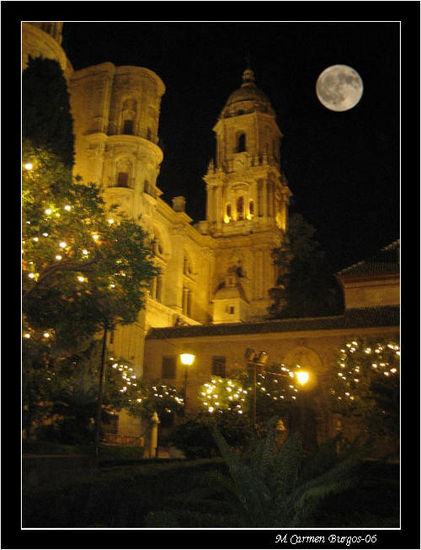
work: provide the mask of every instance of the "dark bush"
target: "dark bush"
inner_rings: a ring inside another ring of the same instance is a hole
[[[51,441],[41,441],[23,441],[23,454],[56,455],[77,455],[94,456],[95,452],[95,448],[93,444],[89,445],[74,445],[58,443]],[[128,461],[134,461],[143,459],[144,453],[144,447],[139,446],[107,445],[104,444],[99,446],[99,457],[100,461],[117,461],[121,462]]]
[[[88,455],[94,453],[94,447],[87,445],[72,445],[57,443],[50,440],[45,441],[43,440],[37,440],[35,441],[23,441],[22,448],[24,454],[33,454],[46,455],[50,454],[57,455],[81,455],[79,454]]]
[[[250,427],[249,419],[232,412],[226,412],[216,415],[200,414],[187,420],[176,427],[168,439],[170,444],[183,451],[187,459],[204,458],[208,458],[220,455],[219,451],[211,431],[211,426],[216,424],[228,443],[235,448],[241,449],[251,440],[253,433]]]
[[[143,527],[145,518],[149,512],[163,510],[170,495],[182,494],[188,488],[194,487],[207,471],[223,468],[222,460],[215,459],[191,462],[181,461],[163,464],[156,463],[114,468],[103,468],[74,476],[53,485],[53,479],[51,485],[24,490],[23,497],[23,527],[96,527],[100,526],[113,527]]]

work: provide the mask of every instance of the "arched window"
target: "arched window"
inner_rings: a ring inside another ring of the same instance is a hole
[[[249,214],[250,218],[254,217],[254,202],[255,201],[251,200],[249,202]]]
[[[182,310],[183,314],[187,316],[191,316],[192,296],[192,292],[190,288],[184,286],[183,291],[182,306]]]
[[[126,172],[118,172],[117,177],[116,187],[128,187],[129,174]]]
[[[151,297],[157,301],[160,302],[162,301],[162,296],[163,280],[161,275],[158,275],[152,280],[151,285]]]
[[[114,181],[113,186],[120,187],[129,188],[133,186],[132,175],[132,163],[130,159],[126,157],[122,157],[117,160],[114,168],[115,172]]]
[[[236,203],[237,215],[237,219],[240,220],[244,219],[244,199],[241,195],[240,198],[239,196]]]
[[[241,133],[238,137],[237,142],[237,147],[236,151],[238,152],[242,152],[246,151],[246,135],[245,133]]]
[[[136,117],[137,105],[136,101],[130,98],[126,99],[122,105],[120,115],[120,128],[122,134],[134,134],[134,129]]]
[[[134,122],[132,119],[128,119],[123,121],[123,134],[131,135],[133,134],[134,126]]]

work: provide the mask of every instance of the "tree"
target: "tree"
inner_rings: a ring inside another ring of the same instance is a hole
[[[310,224],[298,213],[290,217],[288,232],[285,240],[281,246],[273,250],[274,264],[278,267],[279,273],[277,284],[270,292],[273,302],[268,311],[271,318],[280,318],[330,315],[340,313],[343,309],[343,299],[341,290],[329,267],[325,254],[320,245],[314,238],[315,228]]]
[[[153,263],[153,253],[144,230],[136,223],[116,214],[115,209],[108,209],[94,184],[83,184],[72,179],[71,170],[55,155],[42,148],[38,148],[25,141],[23,145],[22,208],[22,288],[24,385],[28,383],[42,400],[44,375],[40,373],[58,358],[68,356],[87,348],[98,332],[102,331],[104,344],[107,331],[118,323],[133,323],[144,304],[145,293],[158,270]],[[104,346],[100,365],[104,366],[105,350]],[[100,383],[100,397],[104,378],[101,372]],[[98,415],[101,409],[101,398],[98,402]]]
[[[228,475],[220,478],[228,496],[232,513],[242,527],[308,527],[318,510],[323,499],[331,495],[342,493],[355,483],[354,472],[366,452],[365,447],[353,448],[349,451],[338,456],[336,449],[337,439],[329,440],[312,453],[306,453],[299,434],[292,434],[280,448],[276,443],[276,429],[272,422],[264,438],[256,438],[253,445],[243,457],[234,451],[216,427],[213,432],[216,441],[223,458],[228,467]]]
[[[145,420],[150,420],[152,414],[156,411],[160,419],[161,423],[165,424],[177,414],[182,414],[184,410],[184,400],[180,391],[172,385],[165,384],[159,381],[151,382],[147,382],[143,380],[138,380],[138,388],[135,395],[130,398],[127,407],[129,414],[139,417]]]
[[[143,306],[145,293],[158,270],[153,264],[153,254],[144,230],[136,223],[117,215],[113,209],[107,209],[95,184],[84,184],[72,180],[71,171],[54,155],[42,149],[32,147],[24,142],[23,155],[25,166],[22,179],[22,239],[23,311],[25,320],[24,335],[28,341],[40,334],[48,334],[51,353],[59,354],[83,348],[100,329],[118,323],[130,323],[135,321],[138,313]]]
[[[261,424],[275,416],[282,417],[288,414],[292,404],[295,402],[300,391],[292,371],[284,365],[273,364],[257,372],[256,378],[256,413],[257,423]],[[201,386],[199,390],[199,398],[202,411],[217,415],[228,413],[247,416],[253,405],[253,380],[248,371],[237,371],[232,378],[223,378],[215,376],[207,383]]]
[[[399,427],[399,389],[400,349],[398,343],[392,339],[378,339],[372,340],[359,338],[355,338],[345,344],[338,350],[334,367],[329,382],[331,406],[333,412],[338,413],[344,417],[358,423],[370,434],[376,436],[387,436],[397,438]]]
[[[33,379],[34,368],[29,371],[23,393],[26,411],[31,411],[31,421],[38,420],[37,436],[65,443],[85,443],[92,442],[94,437],[94,427],[98,398],[98,376],[100,367],[101,345],[100,340],[93,340],[87,349],[71,355],[53,359],[46,364],[41,364],[37,370],[36,386]],[[133,373],[133,368],[123,360],[118,361],[108,355],[106,359],[105,383],[101,406],[102,415],[118,412],[129,404],[130,399],[134,399],[137,394],[137,380]],[[43,392],[41,401],[38,387],[41,387]],[[26,429],[31,428],[27,420],[24,424]],[[42,425],[42,420],[48,420],[48,426]]]
[[[39,57],[35,58],[29,57],[27,66],[22,75],[22,135],[24,139],[29,139],[34,146],[47,149],[58,156],[64,164],[70,167],[73,165],[74,151],[73,121],[70,108],[70,98],[66,82],[59,64],[56,60],[47,59]]]
[[[38,425],[37,436],[65,443],[86,443],[94,441],[95,432],[94,427],[98,406],[98,380],[101,364],[102,345],[100,340],[92,340],[87,348],[71,355],[56,357],[32,366],[24,377],[23,399],[25,404],[24,411],[24,428],[29,431],[32,424]],[[136,377],[132,364],[124,359],[114,357],[108,352],[105,362],[103,394],[101,398],[100,409],[102,418],[108,414],[116,414],[124,408],[134,416],[148,420],[155,410],[161,418],[168,418],[183,411],[184,402],[179,392],[174,387],[160,383],[149,383]],[[41,426],[46,419],[49,427]]]

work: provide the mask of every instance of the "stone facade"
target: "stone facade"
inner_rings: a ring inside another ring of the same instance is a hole
[[[242,86],[230,96],[214,129],[217,139],[216,161],[211,162],[205,178],[207,193],[207,219],[194,225],[185,211],[185,197],[174,197],[171,207],[161,199],[157,181],[163,154],[159,146],[158,129],[160,105],[165,88],[160,78],[150,70],[140,67],[116,67],[109,62],[73,72],[69,82],[75,137],[75,173],[85,181],[95,182],[103,191],[108,204],[117,204],[128,216],[142,224],[154,240],[156,262],[161,270],[152,287],[145,312],[141,312],[137,325],[118,328],[110,346],[116,353],[134,362],[138,375],[143,371],[143,337],[151,327],[159,327],[258,320],[265,316],[269,305],[268,290],[275,285],[276,274],[271,257],[271,250],[280,243],[287,226],[287,204],[290,193],[280,166],[280,131],[268,99],[255,85],[253,73],[249,70],[244,72]]]
[[[271,250],[280,244],[287,226],[287,206],[290,192],[280,164],[280,147],[282,135],[269,100],[255,84],[253,71],[245,70],[240,87],[231,94],[221,112],[214,130],[217,142],[215,161],[211,162],[204,178],[207,191],[207,219],[194,224],[185,211],[185,197],[174,197],[171,207],[159,197],[162,193],[157,184],[163,153],[159,145],[159,121],[161,100],[166,88],[159,76],[145,67],[117,66],[107,62],[73,72],[61,46],[61,23],[26,23],[23,30],[25,56],[42,52],[37,44],[54,42],[51,52],[42,54],[57,59],[67,72],[75,134],[75,173],[86,182],[95,182],[102,190],[108,204],[117,204],[124,213],[142,225],[154,241],[156,261],[162,271],[152,286],[145,311],[141,312],[137,323],[129,327],[120,327],[111,335],[109,345],[113,352],[132,361],[139,376],[143,371],[144,336],[151,327],[256,321],[265,317],[269,303],[268,290],[274,286],[277,274],[271,258]]]
[[[145,372],[150,381],[161,378],[164,358],[172,357],[176,366],[173,378],[164,381],[182,388],[184,383],[185,367],[180,363],[179,354],[185,352],[192,353],[197,357],[194,365],[188,368],[187,402],[190,412],[197,412],[199,404],[198,391],[200,386],[210,381],[213,375],[217,375],[215,368],[216,363],[221,364],[221,357],[225,368],[225,377],[234,371],[247,369],[245,354],[247,348],[253,348],[256,352],[265,351],[268,355],[268,364],[283,364],[290,368],[294,368],[298,364],[311,373],[315,386],[315,396],[320,418],[321,439],[334,433],[334,418],[327,415],[327,388],[325,380],[330,368],[334,367],[336,351],[346,342],[356,337],[399,339],[399,308],[393,307],[350,309],[340,316],[305,319],[288,319],[255,323],[240,323],[225,325],[151,329],[146,338],[145,359]]]
[[[371,258],[369,258],[347,268],[338,273],[338,278],[343,288],[345,300],[345,306],[347,309],[386,306],[399,306],[400,302],[400,276],[399,271],[400,257],[400,248],[399,241],[395,241],[381,250]]]

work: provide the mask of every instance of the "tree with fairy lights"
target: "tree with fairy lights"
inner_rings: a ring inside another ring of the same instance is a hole
[[[184,399],[180,391],[174,386],[157,381],[153,382],[147,382],[143,380],[137,380],[138,388],[134,395],[130,397],[126,408],[131,415],[138,417],[144,420],[150,420],[152,414],[156,411],[160,420],[163,425],[171,424],[175,416],[183,414],[184,408]]]
[[[67,85],[59,64],[55,61],[41,58],[30,59],[22,77],[23,160],[22,187],[22,238],[23,392],[29,427],[38,403],[49,403],[48,393],[51,389],[51,374],[55,372],[55,380],[59,380],[57,369],[60,360],[87,349],[96,335],[102,331],[102,344],[100,354],[100,380],[97,404],[97,436],[104,388],[107,331],[119,323],[134,323],[143,304],[145,293],[157,271],[153,264],[153,255],[145,233],[139,225],[117,214],[115,209],[107,209],[98,189],[94,184],[83,183],[72,176],[74,152],[72,119]]]
[[[373,340],[358,338],[354,338],[343,345],[338,351],[334,368],[329,382],[331,407],[333,411],[342,415],[346,418],[361,420],[367,432],[372,435],[391,436],[397,437],[399,426],[399,391],[400,349],[399,344],[393,339],[377,339]]]
[[[25,143],[23,149],[24,168],[22,178],[22,242],[23,310],[27,323],[24,337],[31,338],[36,331],[51,331],[50,338],[54,336],[57,348],[78,346],[85,338],[89,338],[107,323],[130,323],[135,321],[144,301],[144,295],[157,270],[153,264],[153,254],[144,231],[139,225],[118,215],[111,209],[107,209],[98,189],[94,184],[84,184],[72,180],[70,170],[54,155]]]
[[[26,141],[23,146],[22,198],[22,285],[24,394],[34,403],[38,387],[39,397],[43,396],[42,375],[33,377],[35,365],[37,374],[54,364],[56,359],[85,349],[98,332],[102,332],[104,345],[107,331],[116,325],[134,322],[144,303],[145,295],[151,280],[158,273],[153,264],[153,253],[143,229],[137,224],[117,214],[113,208],[108,210],[97,187],[72,179],[71,169],[55,155],[42,148],[36,148]],[[105,365],[105,345],[101,362]]]
[[[256,374],[256,400],[257,424],[261,423],[274,416],[284,417],[290,408],[291,404],[295,402],[300,388],[296,383],[293,371],[284,365],[271,364]],[[199,396],[202,411],[212,414],[220,414],[226,412],[234,412],[240,415],[249,415],[252,406],[253,384],[248,372],[237,371],[232,378],[223,378],[214,376],[209,382],[200,387]]]
[[[37,431],[38,437],[65,443],[89,443],[94,441],[95,432],[94,428],[97,410],[98,386],[98,378],[100,366],[101,342],[96,340],[87,349],[67,357],[60,358],[53,364],[44,378],[47,400],[38,405],[37,409],[40,419],[49,419],[49,426],[41,426]],[[148,383],[137,377],[131,364],[123,359],[118,359],[107,353],[104,386],[101,411],[102,415],[101,427],[105,428],[104,421],[124,409],[134,416],[148,420],[155,410],[164,419],[182,411],[184,403],[182,398],[174,387],[168,385]],[[24,416],[31,411],[25,410]]]
[[[38,426],[35,431],[36,438],[70,444],[92,443],[94,440],[98,393],[98,376],[100,367],[101,341],[93,340],[88,348],[68,356],[59,357],[50,362],[48,369],[41,370],[39,378],[42,382],[46,397],[42,402],[37,401],[31,408],[24,406],[24,426],[28,424],[27,416],[35,413]],[[127,387],[127,381],[134,369],[122,361],[117,362],[114,358],[107,356],[106,363],[105,382],[101,410],[103,422],[109,415],[115,414],[126,406],[129,396],[135,394],[136,384],[132,384],[128,392],[122,389]],[[110,368],[115,364],[119,364],[120,370]],[[49,419],[47,424],[41,421]]]

